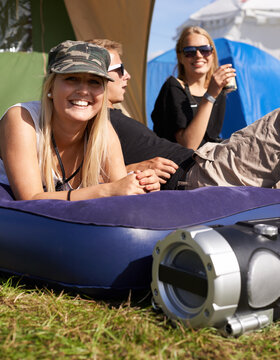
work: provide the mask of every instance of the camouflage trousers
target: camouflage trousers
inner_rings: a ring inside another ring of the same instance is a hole
[[[273,188],[280,188],[280,108],[263,117],[259,120],[248,126],[232,134],[230,138],[220,143],[207,143],[195,152],[195,163],[186,176],[186,189],[192,189],[205,186],[251,186]]]

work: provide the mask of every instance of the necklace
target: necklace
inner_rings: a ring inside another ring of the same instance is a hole
[[[52,132],[51,137],[52,143],[58,160],[62,175],[62,182],[60,181],[58,181],[55,188],[56,188],[56,191],[62,191],[63,189],[63,185],[64,185],[70,181],[74,176],[76,176],[82,167],[84,158],[78,168],[67,178],[66,179],[65,171],[62,160],[59,153],[54,137],[53,133]]]

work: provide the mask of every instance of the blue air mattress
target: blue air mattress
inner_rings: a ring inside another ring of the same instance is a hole
[[[200,224],[233,224],[237,221],[243,220],[269,218],[280,216],[280,190],[246,187],[216,187],[202,188],[190,191],[164,191],[136,196],[122,196],[74,202],[55,200],[15,201],[8,186],[0,185],[0,270],[6,272],[84,292],[90,295],[111,295],[129,291],[149,289],[151,278],[152,254],[155,244],[175,229]]]

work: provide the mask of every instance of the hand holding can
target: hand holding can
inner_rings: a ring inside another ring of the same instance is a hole
[[[226,85],[227,86],[224,86],[223,90],[227,92],[227,93],[237,90],[237,86],[236,82],[235,77],[231,77]]]

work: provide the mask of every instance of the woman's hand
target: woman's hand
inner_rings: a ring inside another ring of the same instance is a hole
[[[113,192],[111,196],[131,195],[144,194],[148,192],[160,190],[160,186],[158,178],[153,169],[149,169],[144,171],[136,171],[130,174],[111,184],[113,187]]]
[[[226,64],[221,66],[213,73],[207,92],[215,98],[218,96],[224,87],[228,83],[229,79],[236,76],[236,72],[234,68],[232,68],[232,64]]]
[[[136,179],[138,180],[140,185],[145,187],[144,188],[145,192],[149,192],[158,191],[160,190],[160,181],[156,173],[153,169],[146,169],[148,170],[140,171],[136,171]]]

